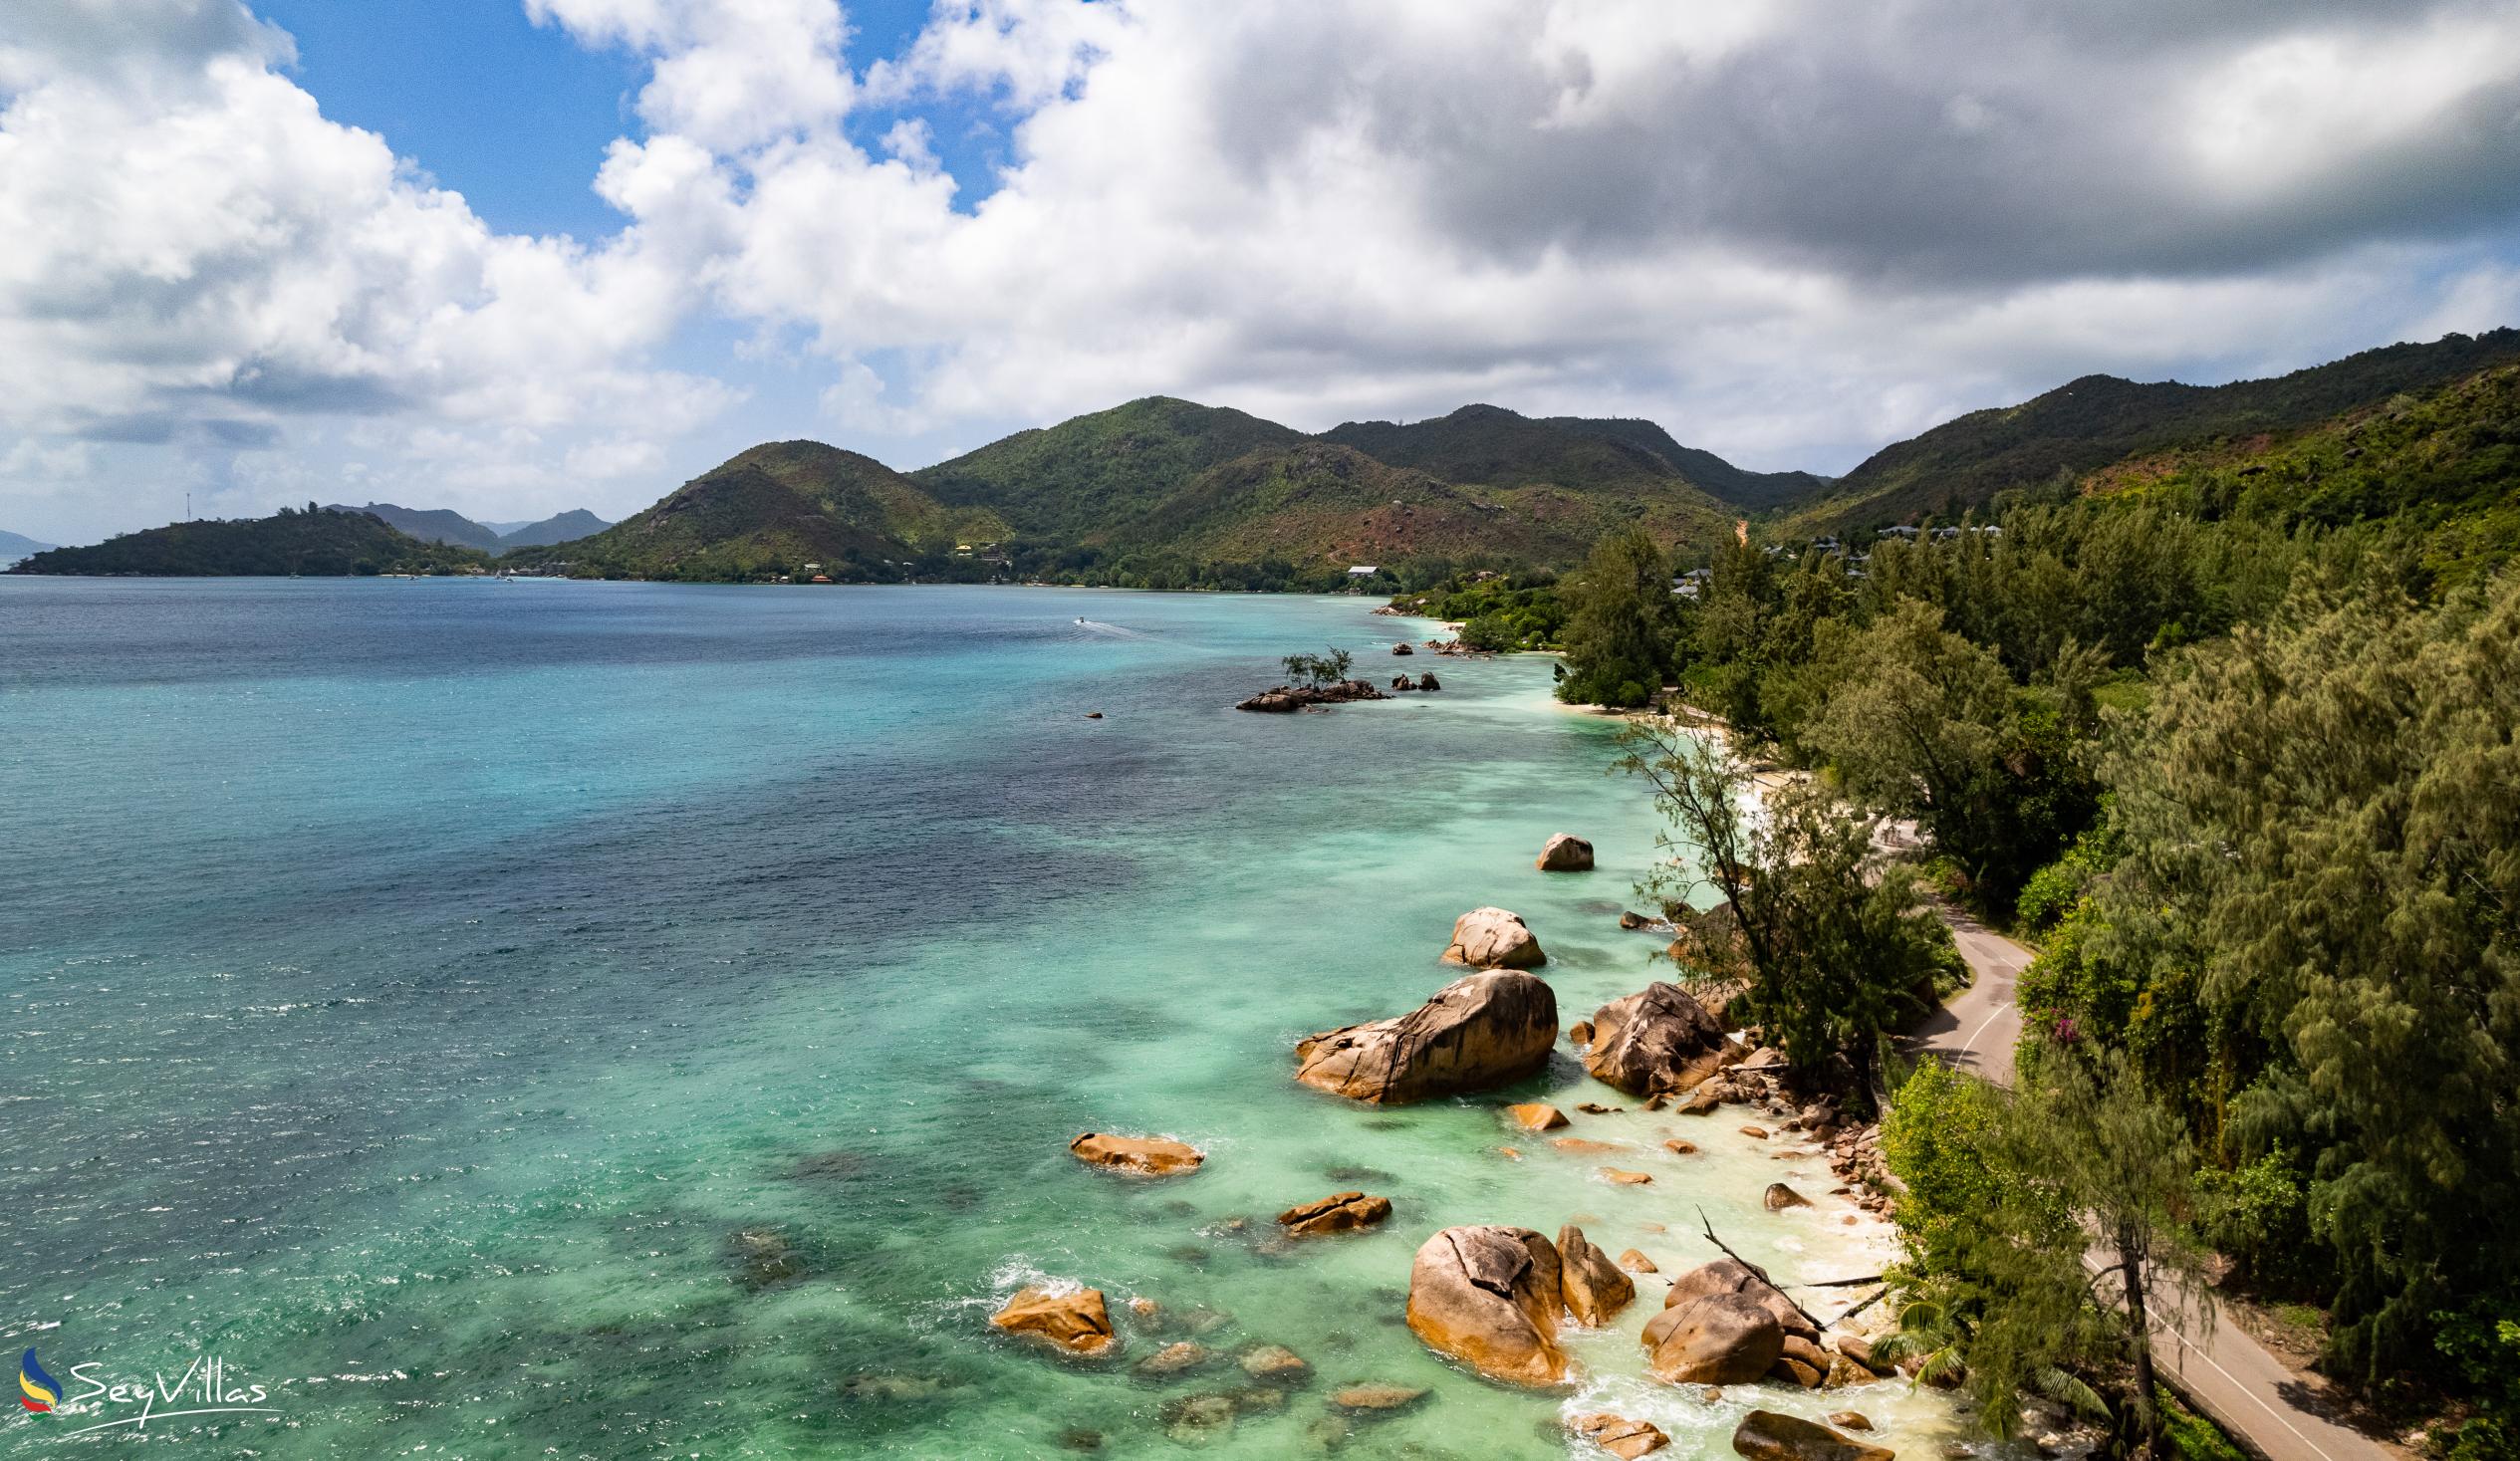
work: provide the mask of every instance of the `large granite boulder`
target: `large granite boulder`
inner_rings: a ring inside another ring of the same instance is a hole
[[[1587,841],[1568,834],[1557,834],[1548,840],[1536,863],[1539,870],[1556,871],[1591,871],[1596,866],[1593,846]]]
[[[1766,1410],[1753,1410],[1742,1419],[1732,1438],[1733,1450],[1752,1461],[1893,1461],[1894,1453],[1890,1449],[1864,1444],[1813,1421]]]
[[[1167,1176],[1195,1171],[1203,1160],[1203,1154],[1186,1143],[1163,1137],[1135,1137],[1088,1131],[1071,1140],[1070,1152],[1088,1163],[1138,1176]]]
[[[1666,1308],[1647,1323],[1640,1338],[1648,1352],[1648,1369],[1666,1382],[1724,1385],[1755,1381],[1767,1375],[1782,1356],[1785,1332],[1772,1313],[1758,1303],[1740,1294],[1713,1294]]]
[[[1558,1032],[1555,995],[1544,981],[1519,971],[1497,970],[1469,975],[1445,987],[1412,1014],[1313,1035],[1296,1048],[1299,1081],[1343,1096],[1378,1103],[1401,1103],[1500,1087],[1527,1078],[1545,1066]]]
[[[1649,1096],[1688,1091],[1724,1069],[1725,1034],[1718,1021],[1687,992],[1668,982],[1658,982],[1601,1008],[1592,1021],[1594,1036],[1582,1055],[1587,1070],[1597,1079],[1633,1095]]]
[[[1355,1191],[1348,1191],[1299,1205],[1280,1213],[1276,1220],[1291,1236],[1308,1237],[1361,1229],[1380,1224],[1391,1214],[1390,1199]]]
[[[1586,1237],[1579,1225],[1563,1226],[1556,1242],[1560,1258],[1565,1306],[1579,1324],[1598,1329],[1636,1299],[1636,1287],[1629,1274]]]
[[[1444,1229],[1421,1246],[1412,1265],[1406,1315],[1408,1327],[1432,1348],[1492,1378],[1533,1385],[1552,1384],[1566,1378],[1572,1365],[1556,1341],[1563,1290],[1560,1260],[1554,1245],[1537,1231],[1507,1226],[1481,1225]]]
[[[1663,1299],[1666,1310],[1700,1298],[1722,1295],[1737,1295],[1761,1306],[1775,1318],[1783,1333],[1817,1342],[1820,1337],[1818,1329],[1768,1279],[1762,1271],[1728,1257],[1699,1266],[1674,1280]]]
[[[1479,968],[1532,968],[1546,963],[1546,955],[1522,918],[1511,911],[1490,906],[1476,908],[1456,919],[1450,942],[1443,954],[1444,961]]]
[[[994,1328],[1039,1339],[1067,1353],[1089,1358],[1107,1353],[1118,1343],[1101,1290],[1092,1289],[1061,1290],[1034,1286],[1014,1295],[990,1321]]]

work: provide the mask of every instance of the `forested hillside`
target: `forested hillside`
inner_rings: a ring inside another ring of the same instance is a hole
[[[1891,1010],[1908,966],[1894,923],[1858,938],[1846,921],[1905,872],[1865,868],[1811,813],[1823,805],[1868,848],[1882,825],[1911,824],[1923,841],[1915,871],[2041,949],[2019,986],[2024,1038],[2010,1092],[1927,1065],[1897,1091],[1883,1135],[1915,1258],[1900,1274],[1900,1329],[1885,1345],[1975,1391],[1989,1420],[2009,1424],[2029,1397],[2096,1406],[2131,1444],[2166,1444],[2164,1411],[2141,1383],[2142,1327],[2112,1295],[2154,1303],[2207,1279],[2290,1316],[2364,1404],[2428,1431],[2433,1452],[2469,1461],[2512,1456],[2520,1420],[2520,365],[2493,364],[2407,390],[2415,356],[2379,352],[2349,369],[2189,410],[2186,437],[2142,410],[2141,446],[1990,497],[1980,521],[1914,537],[1785,538],[1719,550],[1687,596],[1657,592],[1673,564],[1642,536],[1614,538],[1554,594],[1557,613],[1499,605],[1519,622],[1559,621],[1569,699],[1672,700],[1730,722],[1731,740],[1647,739],[1637,757],[1692,845],[1721,841],[1755,756],[1807,772],[1766,830],[1744,835],[1757,870],[1673,951],[1729,978],[1752,1010]],[[2013,446],[1980,431],[1981,460],[1947,436],[1933,448],[1964,479],[2004,482]],[[1838,1022],[1821,1056],[1871,1070],[1887,1018]],[[1837,897],[1787,896],[1835,866]],[[1434,597],[1465,609],[1499,580]],[[2287,429],[2232,432],[2282,407]],[[2472,341],[2422,361],[2494,355]],[[2117,1260],[2093,1283],[2095,1237]]]
[[[2167,382],[2140,383],[2105,375],[2086,376],[2015,406],[1976,411],[1878,452],[1840,480],[1825,501],[1798,512],[1788,529],[1811,532],[1902,522],[1986,507],[2003,491],[2073,480],[2129,457],[2173,449],[2200,450],[2215,442],[2236,454],[2251,454],[2347,413],[2378,408],[2400,394],[2422,395],[2496,365],[2520,363],[2520,331],[2505,329],[2474,337],[2453,334],[2433,343],[2394,345],[2277,377],[2206,387]]]
[[[270,518],[190,521],[119,536],[98,545],[52,549],[20,561],[7,571],[22,574],[167,576],[324,576],[480,571],[490,562],[484,554],[463,547],[417,541],[366,512],[309,506],[304,510],[285,508]]]

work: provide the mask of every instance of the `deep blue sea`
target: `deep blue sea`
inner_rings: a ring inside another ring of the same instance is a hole
[[[1581,1223],[1609,1251],[1638,1246],[1670,1272],[1710,1258],[1697,1213],[1784,1277],[1873,1271],[1888,1238],[1837,1201],[1770,1216],[1757,1192],[1779,1176],[1824,1194],[1828,1171],[1706,1121],[1632,1112],[1576,1120],[1654,1184],[1610,1186],[1590,1155],[1507,1130],[1505,1099],[1620,1100],[1569,1060],[1512,1094],[1387,1111],[1354,1106],[1294,1086],[1290,1047],[1306,1032],[1408,1009],[1452,977],[1437,961],[1455,914],[1490,901],[1522,911],[1545,944],[1567,1022],[1654,977],[1653,942],[1614,921],[1654,853],[1652,808],[1611,765],[1615,725],[1553,705],[1546,658],[1399,660],[1442,676],[1443,692],[1285,718],[1231,711],[1289,652],[1338,645],[1387,675],[1390,641],[1434,626],[1371,615],[1366,601],[952,588],[780,589],[465,581],[0,581],[0,1341],[64,1382],[193,1384],[139,1425],[136,1400],[0,1420],[0,1455],[154,1442],[238,1457],[614,1457],[1585,1456],[1562,1417],[1604,1407],[1662,1423],[1680,1457],[1717,1458],[1743,1409],[1861,1407],[1911,1455],[1950,1425],[1940,1401],[1891,1383],[1811,1396],[1743,1386],[1714,1403],[1643,1379],[1637,1334],[1659,1291],[1576,1345],[1588,1378],[1554,1393],[1504,1389],[1451,1370],[1402,1327],[1410,1253],[1449,1222]],[[985,1319],[1007,1294],[1051,1278],[1161,1306],[1105,1364],[1064,1363],[996,1336]],[[1136,1183],[1084,1168],[1064,1148],[1082,1130],[1175,1133],[1210,1153],[1192,1177]],[[1260,1342],[1295,1348],[1314,1378],[1222,1426],[1180,1426],[1183,1397],[1249,1386],[1232,1355]],[[1392,1196],[1394,1219],[1373,1235],[1290,1246],[1267,1241],[1278,1208],[1353,1186]],[[1386,1421],[1345,1420],[1325,1396],[1360,1379],[1428,1387],[1424,1403]],[[1225,1357],[1209,1371],[1140,1380],[1134,1362],[1190,1332]],[[1542,875],[1531,860],[1553,831],[1592,837],[1602,871]],[[262,1411],[189,1416],[212,1358],[225,1392],[263,1385]]]

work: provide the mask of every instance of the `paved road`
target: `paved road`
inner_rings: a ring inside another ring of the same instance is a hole
[[[2027,948],[1986,928],[1960,909],[1945,904],[1939,907],[1974,981],[1913,1031],[1903,1047],[1912,1056],[1932,1054],[1957,1068],[2009,1086],[2013,1073],[2013,1053],[2022,1029],[2016,999],[2016,978],[2034,956]]]
[[[2211,1298],[2192,1295],[2177,1316],[2153,1315],[2155,1364],[2164,1379],[2257,1455],[2270,1461],[2394,1461],[2397,1454],[2326,1417],[2321,1395],[2225,1316],[2208,1325],[2200,1308]],[[2017,977],[2033,956],[2029,949],[1986,928],[1954,907],[1940,909],[1975,982],[1911,1034],[1902,1047],[1912,1055],[1930,1054],[2000,1084],[2010,1084],[2021,1026],[2015,991]]]

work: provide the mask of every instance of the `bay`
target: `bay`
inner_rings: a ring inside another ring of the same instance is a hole
[[[1911,1456],[1951,1430],[1947,1405],[1895,1382],[1814,1396],[1750,1385],[1713,1404],[1643,1379],[1636,1337],[1660,1291],[1574,1346],[1590,1378],[1556,1393],[1494,1387],[1436,1360],[1401,1325],[1410,1253],[1447,1223],[1582,1224],[1605,1249],[1642,1248],[1667,1274],[1713,1257],[1698,1217],[1784,1278],[1873,1272],[1890,1251],[1882,1227],[1849,1216],[1820,1161],[1781,1161],[1722,1117],[1579,1116],[1574,1134],[1621,1145],[1611,1158],[1508,1131],[1505,1099],[1626,1102],[1562,1057],[1519,1091],[1390,1111],[1352,1106],[1293,1085],[1290,1047],[1307,1032],[1408,1009],[1452,977],[1437,961],[1454,915],[1496,902],[1532,921],[1568,1022],[1655,976],[1654,941],[1615,923],[1656,852],[1641,788],[1609,774],[1615,725],[1553,704],[1548,659],[1393,659],[1390,640],[1428,626],[1370,615],[1365,601],[946,588],[809,590],[440,581],[0,581],[0,1340],[107,1376],[172,1375],[203,1356],[270,1388],[274,1414],[155,1422],[222,1455],[665,1457],[1119,1455],[1535,1457],[1599,1454],[1565,1437],[1563,1416],[1606,1407],[1662,1424],[1679,1456],[1717,1457],[1746,1408],[1863,1409]],[[1014,1288],[1053,1277],[1159,1304],[1115,1364],[1068,1364],[993,1335],[985,1318]],[[1295,717],[1232,712],[1294,650],[1352,649],[1366,674],[1433,668],[1444,690]],[[1230,1355],[1264,1342],[1304,1355],[1313,1380],[1217,1429],[1176,1428],[1180,1397],[1248,1386]],[[1193,1177],[1137,1183],[1082,1167],[1064,1147],[1081,1130],[1175,1133],[1210,1153]],[[1394,1219],[1374,1234],[1289,1246],[1269,1240],[1280,1207],[1356,1186],[1393,1198]],[[1427,1399],[1386,1420],[1343,1420],[1325,1397],[1352,1380],[1427,1388]],[[1225,1362],[1162,1384],[1134,1377],[1133,1362],[1193,1330]],[[1543,875],[1531,860],[1554,831],[1593,839],[1601,871]],[[17,1415],[0,1444],[31,1456],[82,1417]],[[1780,1178],[1819,1198],[1814,1209],[1767,1215],[1757,1193]],[[1604,1161],[1654,1173],[1642,1188],[1603,1181]]]

